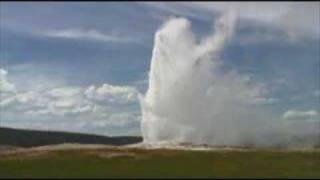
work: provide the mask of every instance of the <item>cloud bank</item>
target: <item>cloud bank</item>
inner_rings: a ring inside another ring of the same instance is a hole
[[[301,119],[303,120],[317,118],[317,116],[320,114],[315,110],[304,111],[294,110],[289,110],[287,111],[283,114],[283,118],[286,119],[301,120]]]
[[[15,92],[16,90],[15,85],[9,82],[7,78],[7,76],[8,72],[6,70],[2,69],[0,69],[0,91],[1,95],[3,93],[8,93]]]
[[[92,127],[99,128],[110,126],[127,126],[125,125],[139,122],[140,118],[139,108],[137,102],[137,91],[134,87],[126,86],[119,86],[108,84],[103,84],[99,86],[95,85],[91,85],[87,87],[73,86],[63,86],[52,88],[46,88],[38,89],[34,87],[28,90],[21,90],[18,85],[8,81],[8,72],[0,68],[0,88],[1,96],[0,103],[1,117],[5,124],[14,124],[19,121],[18,125],[24,125],[25,127],[38,128],[42,129],[55,122],[56,126],[52,129],[57,128],[67,130],[71,129],[62,125],[57,126],[60,123],[67,125],[71,120],[75,124],[81,123],[84,129]],[[109,134],[106,130],[103,133]]]
[[[97,30],[92,29],[88,30],[76,29],[65,29],[67,30],[50,31],[42,34],[49,37],[59,38],[72,39],[77,39],[101,41],[109,42],[122,43],[135,42],[138,40],[132,38],[109,34],[104,33]]]

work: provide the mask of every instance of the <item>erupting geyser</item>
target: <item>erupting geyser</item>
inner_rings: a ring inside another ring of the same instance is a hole
[[[164,24],[161,29],[156,32],[149,76],[149,87],[145,96],[140,98],[143,119],[142,120],[141,127],[144,143],[157,143],[161,142],[180,143],[206,144],[215,145],[240,145],[246,143],[255,143],[263,136],[265,132],[271,132],[265,128],[272,126],[264,126],[255,110],[255,106],[250,103],[252,99],[262,97],[264,88],[252,82],[248,76],[240,74],[234,71],[225,71],[221,69],[222,62],[219,58],[219,54],[228,40],[233,34],[235,22],[235,16],[230,12],[222,15],[216,22],[212,34],[198,41],[191,30],[191,24],[187,19],[181,18],[175,18],[171,19]]]

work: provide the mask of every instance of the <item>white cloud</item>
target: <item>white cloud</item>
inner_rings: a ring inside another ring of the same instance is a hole
[[[17,109],[25,109],[29,108],[36,107],[44,106],[44,99],[40,98],[39,94],[37,92],[29,91],[25,92],[21,92],[17,89],[15,84],[8,81],[7,77],[8,73],[5,69],[0,69],[0,95],[1,93],[0,106],[2,108],[6,107],[15,106],[12,108]]]
[[[63,98],[61,99],[57,99],[54,104],[55,107],[58,108],[68,108],[76,106],[78,104],[78,100],[77,99],[69,98]]]
[[[50,119],[55,122],[55,121],[78,120],[75,124],[80,120],[88,120],[88,126],[94,126],[89,122],[94,121],[105,122],[104,125],[108,124],[114,126],[124,126],[129,123],[136,122],[139,116],[140,111],[137,99],[137,92],[135,88],[128,86],[117,86],[108,84],[104,84],[96,87],[92,85],[88,87],[72,86],[56,86],[52,89],[52,85],[47,87],[43,87],[40,89],[35,86],[22,90],[18,88],[15,88],[14,84],[7,82],[7,71],[1,69],[2,76],[1,82],[6,85],[6,93],[9,89],[11,93],[7,93],[4,97],[1,93],[0,106],[3,110],[1,116],[2,120],[6,122],[12,119],[20,119],[27,122],[44,125],[48,122],[38,122],[38,120]]]
[[[8,98],[1,97],[0,106],[1,107],[6,107],[13,103],[15,101],[14,97],[6,97]]]
[[[211,10],[216,10],[223,11],[227,9],[231,9],[237,12],[241,18],[245,18],[257,20],[282,29],[287,33],[290,37],[295,38],[298,36],[315,36],[319,38],[320,32],[320,14],[319,10],[320,4],[319,2],[215,2],[205,3],[197,2],[193,4],[204,9]]]
[[[48,94],[49,96],[54,98],[65,97],[70,97],[80,95],[81,92],[81,88],[77,87],[59,87],[61,88],[56,88],[49,91]]]
[[[112,103],[127,103],[132,102],[137,100],[137,93],[136,89],[131,87],[125,86],[115,86],[107,84],[104,84],[100,87],[96,87],[93,85],[89,87],[85,90],[85,94],[88,99],[99,101],[104,101]]]
[[[1,95],[3,93],[8,93],[15,92],[16,90],[16,88],[14,84],[9,82],[8,81],[7,77],[8,73],[6,70],[0,68],[0,91]]]
[[[42,96],[37,92],[33,91],[28,91],[26,92],[19,92],[13,93],[2,99],[1,98],[0,105],[2,107],[9,107],[14,106],[13,109],[26,109],[33,108],[44,107],[48,100]]]
[[[118,43],[125,42],[133,42],[137,40],[129,37],[127,37],[118,35],[108,34],[101,32],[100,31],[91,29],[92,30],[73,29],[65,29],[67,30],[50,31],[42,34],[49,37],[61,38],[74,39],[80,39],[95,40],[99,41],[116,42],[120,42]]]
[[[181,3],[179,2],[169,2],[171,3],[163,2],[138,2],[136,3],[140,4],[154,8],[159,9],[157,10],[163,11],[177,15],[187,16],[200,19],[209,19],[209,17],[203,15],[190,11],[190,8],[187,6],[181,6]],[[159,14],[154,13],[153,12],[152,16],[156,19],[164,20],[166,18],[158,15]]]
[[[280,100],[277,98],[270,98],[261,97],[257,98],[254,98],[252,101],[252,103],[257,104],[275,104],[279,102]]]
[[[67,101],[63,100],[65,101],[58,101],[51,103],[49,103],[47,107],[40,109],[33,110],[33,109],[26,111],[25,113],[29,115],[36,116],[42,116],[40,115],[49,116],[58,116],[63,117],[72,115],[73,116],[81,116],[85,113],[89,114],[93,112],[93,108],[92,105],[88,104],[77,104],[74,102]]]
[[[320,2],[190,2],[186,3],[182,2],[180,3],[150,3],[148,4],[161,9],[165,9],[170,12],[183,14],[185,7],[187,7],[201,10],[208,13],[218,12],[222,12],[226,10],[231,10],[237,13],[241,18],[255,20],[283,30],[290,38],[295,39],[302,36],[313,37],[320,37]],[[202,17],[196,14],[192,16]],[[265,38],[273,38],[269,36],[265,36]]]
[[[39,108],[32,108],[32,105],[28,104],[25,105],[29,107],[28,110],[29,111],[25,111],[26,113],[34,116],[37,115],[42,115],[59,116],[76,115],[80,115],[85,112],[87,113],[91,111],[92,113],[92,106],[94,106],[81,95],[69,97],[68,96],[56,97],[53,98],[49,96],[45,93],[43,93],[36,97],[37,98],[33,101],[38,102],[42,100],[42,99],[46,99],[43,106]]]
[[[215,10],[218,11],[232,10],[237,11],[237,12],[241,17],[245,18],[258,19],[264,21],[270,21],[274,19],[285,12],[290,8],[291,3],[285,3],[263,2],[212,2],[194,2],[189,4],[189,6],[193,6],[199,8],[209,11]]]
[[[84,89],[78,94],[66,93],[57,94],[51,92],[57,92],[58,88],[47,92],[41,92],[33,91],[21,92],[14,94],[0,102],[0,106],[3,108],[7,107],[6,108],[7,113],[11,112],[15,114],[23,116],[26,115],[31,115],[32,117],[51,116],[65,117],[68,116],[81,116],[84,114],[93,118],[109,117],[110,114],[119,113],[113,109],[114,105],[117,104],[116,108],[126,107],[128,100],[124,101],[122,95],[117,98],[117,94],[113,94],[113,97],[106,96],[98,100],[104,101],[104,104],[97,104],[98,102],[94,100],[88,99],[84,93]],[[74,89],[71,87],[62,87],[58,90],[65,89]],[[113,100],[109,102],[109,98]],[[58,96],[52,96],[53,94]]]
[[[299,119],[304,120],[306,119],[317,118],[319,114],[316,110],[303,111],[295,110],[290,110],[286,111],[283,115],[283,118],[286,119]]]

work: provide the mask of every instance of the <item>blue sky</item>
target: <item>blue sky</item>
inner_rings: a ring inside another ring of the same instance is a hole
[[[223,50],[221,58],[225,69],[232,69],[249,75],[254,81],[263,83],[267,90],[267,98],[257,100],[260,105],[273,111],[268,116],[283,120],[294,120],[305,123],[319,121],[320,86],[319,82],[320,70],[320,2],[199,2],[90,2],[0,2],[0,90],[1,126],[38,129],[62,130],[109,135],[139,135],[141,115],[138,94],[144,94],[148,86],[148,74],[152,52],[154,34],[169,17],[181,16],[191,20],[193,30],[197,36],[202,37],[209,33],[215,20],[226,9],[231,9],[237,12],[238,18],[235,35]]]

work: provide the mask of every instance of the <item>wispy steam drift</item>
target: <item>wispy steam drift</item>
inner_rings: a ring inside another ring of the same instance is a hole
[[[199,144],[224,145],[242,145],[245,143],[253,143],[258,144],[271,142],[266,135],[275,134],[281,132],[281,123],[274,124],[271,120],[267,121],[259,115],[259,109],[252,103],[254,99],[263,97],[264,88],[252,82],[248,76],[240,74],[234,71],[224,72],[220,69],[222,63],[219,59],[219,53],[223,50],[225,43],[233,36],[234,27],[236,20],[234,14],[228,12],[221,16],[215,24],[213,33],[199,42],[191,30],[190,22],[186,19],[182,18],[177,18],[171,19],[165,23],[161,29],[156,32],[150,72],[149,77],[149,87],[145,96],[140,98],[143,117],[141,127],[143,137],[145,143],[169,142],[185,142]]]

